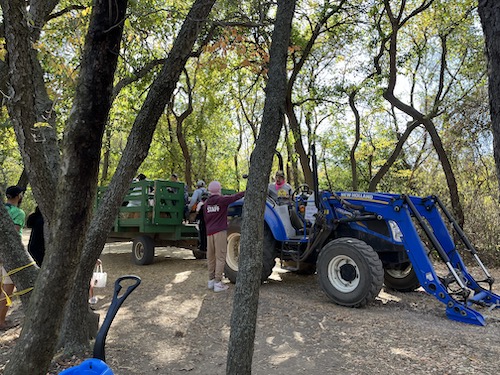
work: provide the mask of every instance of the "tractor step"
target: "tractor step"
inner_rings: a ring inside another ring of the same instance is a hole
[[[301,255],[300,248],[301,242],[297,240],[290,240],[282,242],[280,254],[280,267],[285,270],[294,272],[299,270],[299,261],[297,260]],[[296,266],[284,265],[284,262],[294,262],[295,260]]]

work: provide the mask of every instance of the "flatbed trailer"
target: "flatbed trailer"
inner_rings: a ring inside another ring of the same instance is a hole
[[[203,258],[206,253],[198,251],[198,232],[195,223],[189,223],[184,220],[185,200],[185,189],[183,183],[164,180],[143,180],[132,183],[129,192],[124,199],[123,204],[111,230],[108,235],[107,242],[125,242],[132,241],[132,259],[135,264],[142,265],[152,264],[154,258],[156,246],[171,246],[184,247],[192,250],[196,258]],[[97,204],[101,195],[107,188],[103,187],[98,191]]]
[[[132,259],[135,264],[142,265],[147,265],[153,262],[155,254],[155,246],[173,246],[191,249],[196,259],[205,259],[207,250],[200,248],[199,233],[193,217],[189,220],[185,220],[186,201],[185,194],[186,189],[184,183],[165,180],[143,180],[132,182],[128,193],[125,197],[119,213],[107,238],[107,242],[127,242],[132,241]],[[97,199],[97,205],[106,188],[102,187],[98,190]],[[222,194],[234,194],[235,190],[227,189],[222,189]]]

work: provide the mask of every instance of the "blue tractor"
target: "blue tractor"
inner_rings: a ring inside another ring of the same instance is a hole
[[[421,286],[446,306],[446,315],[452,320],[479,325],[485,325],[485,318],[480,311],[500,307],[500,297],[492,292],[493,278],[479,258],[477,252],[453,217],[437,196],[419,197],[401,194],[317,191],[317,175],[315,175],[316,186],[313,192],[307,185],[301,185],[293,194],[290,204],[280,205],[269,197],[266,201],[262,282],[271,275],[277,257],[286,269],[302,273],[317,273],[320,287],[335,304],[352,307],[362,307],[376,298],[384,284],[387,288],[403,292],[413,291]],[[231,205],[229,213],[228,244],[225,273],[231,282],[237,282],[240,231],[243,209],[243,199]],[[469,253],[481,272],[477,281],[469,272],[461,257],[448,227],[455,232],[461,249]]]

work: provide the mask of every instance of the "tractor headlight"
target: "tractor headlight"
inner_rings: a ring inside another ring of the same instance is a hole
[[[402,239],[403,235],[398,225],[395,221],[391,220],[388,221],[390,227],[392,236],[395,241],[398,242],[402,242]]]

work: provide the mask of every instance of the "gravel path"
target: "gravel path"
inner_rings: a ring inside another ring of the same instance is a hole
[[[485,327],[473,326],[448,320],[445,315],[445,307],[423,291],[408,293],[382,292],[376,301],[363,309],[352,309],[333,305],[319,289],[315,276],[300,276],[275,268],[271,280],[261,286],[252,373],[257,375],[328,374],[498,374],[500,362],[500,311],[488,313],[494,319]],[[136,274],[142,278],[142,283],[123,304],[111,327],[106,343],[107,362],[117,375],[187,374],[212,375],[224,374],[234,285],[225,293],[216,294],[206,289],[206,261],[194,259],[189,251],[176,248],[160,249],[152,266],[134,266],[130,260],[130,244],[107,245],[107,252],[101,256],[109,281],[125,274]],[[0,370],[20,329],[16,328],[2,336],[0,343]],[[111,300],[112,283],[108,281],[108,286],[97,291],[99,298],[97,309],[103,319]],[[493,276],[500,277],[500,270],[492,270]]]

